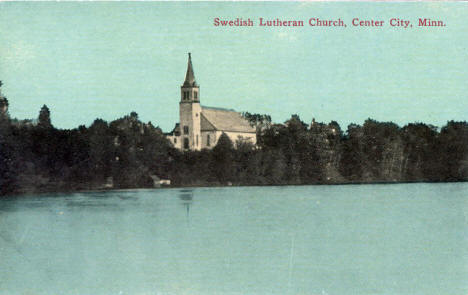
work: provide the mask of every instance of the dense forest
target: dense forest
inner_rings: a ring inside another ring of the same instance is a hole
[[[15,193],[118,188],[152,187],[154,176],[171,180],[171,185],[180,186],[251,185],[355,183],[429,181],[468,181],[468,123],[451,121],[441,128],[421,123],[412,123],[402,127],[390,122],[378,122],[369,118],[362,125],[350,124],[345,132],[335,121],[328,124],[316,122],[307,125],[296,114],[282,124],[274,124],[268,115],[243,113],[257,130],[258,142],[256,146],[244,141],[231,142],[227,136],[221,136],[217,145],[211,150],[183,152],[174,149],[166,139],[162,131],[151,123],[142,123],[135,112],[111,122],[97,119],[88,127],[83,126],[70,130],[57,129],[51,124],[49,108],[43,106],[36,120],[19,120],[10,118],[7,112],[0,113],[0,195]]]

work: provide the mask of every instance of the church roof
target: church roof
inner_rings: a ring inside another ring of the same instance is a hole
[[[198,86],[196,83],[193,68],[191,59],[191,55],[192,54],[188,53],[188,63],[186,75],[183,87],[194,87]]]
[[[228,110],[219,108],[214,108],[202,106],[201,119],[201,131],[226,131],[237,132],[254,133],[257,131],[249,123],[246,119],[241,116],[241,114],[232,110]]]

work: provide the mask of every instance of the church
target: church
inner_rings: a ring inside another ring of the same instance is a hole
[[[165,135],[175,147],[181,150],[192,150],[211,149],[216,145],[218,140],[223,133],[227,135],[235,145],[237,140],[247,141],[256,144],[256,131],[244,117],[239,113],[233,110],[211,107],[202,106],[200,103],[200,87],[196,82],[190,54],[189,52],[187,70],[184,83],[181,87],[181,95],[179,105],[179,112],[180,120],[172,131]]]

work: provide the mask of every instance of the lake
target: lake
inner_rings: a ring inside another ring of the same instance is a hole
[[[411,184],[210,188],[137,190],[31,195],[0,199],[0,294],[284,294],[459,294],[468,295],[468,183],[447,183],[443,184]]]

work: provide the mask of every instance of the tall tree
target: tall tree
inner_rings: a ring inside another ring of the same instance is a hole
[[[233,154],[234,150],[233,148],[233,144],[229,137],[223,132],[216,145],[212,151],[212,171],[216,177],[221,183],[225,183],[228,181],[232,181],[233,175]]]
[[[45,105],[44,104],[39,113],[38,122],[38,126],[45,128],[51,128],[52,126],[50,116],[50,112],[49,108]]]
[[[450,121],[441,129],[440,136],[440,150],[442,151],[441,158],[444,163],[442,173],[442,180],[447,181],[453,181],[468,180],[468,122],[460,122]]]

